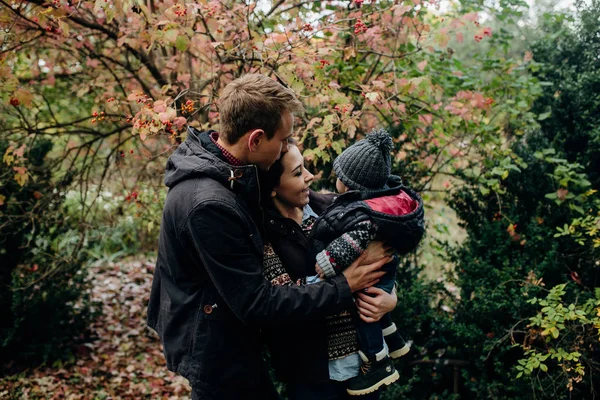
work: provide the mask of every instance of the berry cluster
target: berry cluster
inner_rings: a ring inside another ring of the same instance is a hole
[[[193,112],[194,110],[194,101],[192,100],[188,100],[185,102],[186,103],[181,105],[181,112],[184,113],[189,114]]]
[[[138,195],[139,194],[135,191],[130,192],[125,198],[126,201],[137,201]],[[122,154],[123,156],[123,153]]]
[[[10,99],[10,103],[11,105],[16,107],[20,105],[20,101],[16,98],[15,97],[11,97]]]
[[[320,59],[322,60],[319,60],[320,65],[316,68],[323,69],[326,65],[330,65],[330,62],[326,60]]]
[[[175,132],[172,127],[172,122],[170,121],[163,121],[163,125],[165,126],[165,132],[171,134],[175,133]]]
[[[115,101],[115,98],[111,97],[112,98],[107,99],[107,103],[109,103]]]
[[[183,17],[187,15],[187,10],[183,5],[179,4],[178,4],[174,6],[174,13],[179,17]]]
[[[158,126],[158,122],[155,120],[139,120],[139,119],[135,121],[134,126],[135,129],[140,129],[148,128],[151,126],[157,127]]]
[[[45,29],[47,32],[57,34],[61,33],[61,30],[55,26],[51,25],[47,25]]]
[[[363,33],[367,31],[367,27],[361,19],[357,19],[355,24],[354,27],[354,33],[356,34]]]
[[[91,121],[91,123],[94,123],[105,120],[106,119],[105,112],[103,111],[99,113],[95,111],[92,114],[93,118],[94,117]]]
[[[305,32],[310,32],[314,30],[313,26],[311,24],[307,23],[303,25],[302,30]]]
[[[364,0],[354,0],[354,2],[358,8],[361,7],[364,2]]]
[[[208,18],[212,17],[216,14],[218,10],[218,6],[215,4],[211,4],[207,7],[205,7],[206,11],[206,15]]]
[[[351,107],[350,106],[349,104],[346,104],[341,107],[339,105],[335,105],[334,109],[339,112],[345,113],[349,112]]]

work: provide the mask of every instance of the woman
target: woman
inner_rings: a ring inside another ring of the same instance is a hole
[[[308,189],[315,177],[304,168],[304,160],[298,148],[291,144],[288,152],[281,157],[261,179],[266,219],[265,226],[267,241],[264,257],[264,277],[274,284],[283,285],[309,284],[315,280],[315,261],[310,252],[307,236],[319,213],[323,211],[336,195],[317,194]],[[348,399],[345,381],[357,375],[360,363],[352,310],[311,324],[284,326],[265,330],[266,341],[270,350],[272,364],[278,377],[287,384],[288,397],[293,400],[310,399]],[[378,288],[369,288],[367,293],[359,293],[355,300],[361,319],[373,323],[395,307],[396,299],[395,293],[389,294]],[[362,255],[377,260],[386,255],[382,243],[376,243]],[[378,399],[378,393],[366,396],[359,399]]]

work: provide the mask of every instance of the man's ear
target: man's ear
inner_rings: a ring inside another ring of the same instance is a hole
[[[276,197],[277,194],[275,190],[272,190],[270,195],[272,198]]]
[[[262,142],[266,140],[266,136],[265,132],[261,129],[257,129],[252,131],[251,131],[248,138],[248,147],[251,153],[252,152],[256,152],[259,146]]]

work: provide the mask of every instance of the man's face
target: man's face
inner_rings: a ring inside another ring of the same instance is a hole
[[[273,137],[269,140],[264,136],[254,151],[250,155],[250,162],[255,165],[260,169],[264,171],[268,170],[274,162],[280,158],[280,156],[288,151],[288,141],[291,137],[293,132],[293,115],[289,112],[285,112],[282,116],[280,127],[275,133]]]

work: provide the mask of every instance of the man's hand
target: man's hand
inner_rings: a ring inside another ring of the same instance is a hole
[[[385,257],[389,256],[393,256],[394,252],[393,248],[392,248],[381,241],[375,240],[370,242],[367,248],[363,254],[366,254],[366,258],[363,260],[363,264],[371,264],[376,262]]]
[[[381,289],[376,287],[371,287],[362,291],[356,295],[356,303],[361,319],[367,323],[371,323],[379,321],[381,317],[394,309],[397,303],[397,296],[395,291],[388,293]]]
[[[362,255],[355,260],[350,266],[343,271],[343,274],[346,278],[352,292],[355,292],[365,288],[370,287],[377,283],[381,277],[386,273],[380,270],[381,266],[391,261],[393,257],[385,256],[377,261],[369,264],[365,263],[365,260],[367,256],[367,250]]]

